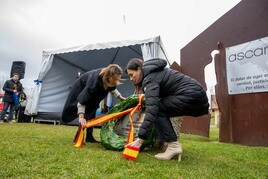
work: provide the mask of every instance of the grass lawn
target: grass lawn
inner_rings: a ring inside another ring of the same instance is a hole
[[[175,158],[170,161],[164,161],[158,160],[152,157],[160,151],[149,149],[145,150],[140,153],[136,161],[130,161],[121,157],[122,152],[107,150],[99,143],[95,144],[87,144],[81,149],[72,147],[72,142],[77,130],[76,126],[55,125],[26,123],[20,123],[6,124],[0,124],[0,178],[160,178],[259,178],[268,178],[268,147],[252,147],[218,142],[218,128],[211,129],[211,134],[209,139],[204,137],[186,134],[182,134],[180,141],[183,147],[182,161],[178,163]],[[98,140],[99,129],[95,129],[95,135]]]

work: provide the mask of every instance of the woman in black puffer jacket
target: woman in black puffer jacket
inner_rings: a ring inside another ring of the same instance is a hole
[[[209,105],[207,96],[205,91],[201,85],[197,81],[192,78],[172,69],[166,68],[167,62],[162,59],[153,59],[144,62],[140,59],[135,58],[130,60],[126,67],[126,71],[130,77],[130,79],[136,86],[138,88],[142,89],[145,94],[146,106],[146,113],[144,121],[139,130],[138,136],[139,138],[127,145],[138,147],[142,145],[143,141],[147,139],[152,129],[153,125],[155,125],[160,141],[168,143],[168,148],[164,153],[160,153],[155,156],[157,159],[169,160],[176,155],[179,155],[179,161],[182,153],[181,145],[178,143],[176,134],[170,121],[170,117],[181,116],[192,116],[197,117],[208,113],[208,109]]]

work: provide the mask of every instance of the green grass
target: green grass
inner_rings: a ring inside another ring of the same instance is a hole
[[[210,110],[210,125],[215,125],[215,113]]]
[[[218,128],[211,129],[210,139],[204,137],[186,134],[182,134],[180,141],[183,147],[183,152],[182,161],[178,162],[174,158],[170,161],[161,161],[152,157],[160,151],[148,149],[140,153],[136,161],[129,161],[121,157],[122,152],[107,150],[100,144],[87,144],[81,149],[72,147],[72,142],[77,130],[77,126],[52,125],[28,123],[15,123],[13,124],[0,124],[0,178],[268,178],[268,147],[251,147],[234,144],[218,143]],[[99,129],[95,129],[95,135],[98,140]]]

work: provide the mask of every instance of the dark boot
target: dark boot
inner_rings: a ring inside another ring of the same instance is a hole
[[[91,128],[87,128],[86,133],[86,142],[94,143],[98,143],[97,139],[96,141],[93,135],[93,127],[89,127]]]

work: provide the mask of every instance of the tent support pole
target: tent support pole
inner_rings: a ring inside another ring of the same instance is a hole
[[[127,47],[129,48],[138,54],[142,57],[142,54],[141,54],[137,51],[129,46]]]
[[[119,46],[110,64],[113,64],[114,61],[120,49],[120,48]]]
[[[112,64],[114,61],[120,49],[120,47],[119,47],[114,56],[110,64]],[[142,54],[141,54],[137,51],[129,46],[127,47],[130,48],[130,49],[138,54],[142,57]]]

